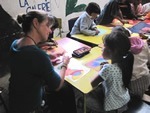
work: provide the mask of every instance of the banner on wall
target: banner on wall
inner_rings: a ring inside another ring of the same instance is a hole
[[[43,10],[49,12],[51,12],[50,4],[50,0],[36,0],[32,1],[32,2],[31,4],[31,0],[19,0],[19,4],[20,8],[25,8],[26,9],[26,13],[32,10]]]

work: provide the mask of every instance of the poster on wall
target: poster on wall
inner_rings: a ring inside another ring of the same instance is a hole
[[[19,0],[19,4],[20,8],[25,8],[26,9],[26,13],[32,10],[43,10],[49,12],[51,12],[50,3],[51,0],[39,0],[41,1],[37,0],[32,2],[29,0]]]

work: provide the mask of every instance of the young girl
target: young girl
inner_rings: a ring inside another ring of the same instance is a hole
[[[129,37],[131,45],[131,48],[130,49],[134,56],[134,60],[132,76],[129,88],[131,93],[134,95],[136,95],[140,97],[141,98],[142,98],[145,92],[148,88],[149,85],[150,87],[150,74],[148,66],[149,63],[150,65],[150,51],[147,43],[142,40],[142,39],[138,37],[130,37],[130,36],[130,33],[125,28],[121,26],[118,26],[114,28],[113,31],[120,31],[124,33]]]
[[[99,31],[96,27],[96,25],[94,21],[94,19],[96,19],[98,15],[99,13],[100,15],[100,8],[98,4],[97,3],[91,2],[91,4],[90,2],[86,8],[86,12],[83,13],[76,21],[72,29],[70,34],[72,35],[76,34],[80,34],[91,35],[93,36],[98,34],[99,32]]]
[[[112,32],[106,36],[105,37],[103,41],[104,43],[104,47],[103,52],[102,54],[105,59],[111,59],[112,64],[104,64],[102,68],[99,72],[98,76],[102,77],[104,81],[103,84],[105,90],[104,103],[104,108],[106,112],[106,113],[113,112],[122,112],[126,110],[127,106],[126,106],[130,99],[130,97],[128,89],[132,73],[133,63],[133,56],[131,52],[129,52],[130,47],[131,47],[129,38],[123,33],[121,32]],[[93,97],[94,99],[94,96]]]

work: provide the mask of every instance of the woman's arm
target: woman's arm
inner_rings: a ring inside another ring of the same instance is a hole
[[[65,75],[67,68],[68,64],[70,60],[69,56],[64,56],[63,61],[63,65],[61,67],[60,75],[61,81],[58,88],[57,87],[56,91],[60,90],[60,89],[63,85],[65,77]]]

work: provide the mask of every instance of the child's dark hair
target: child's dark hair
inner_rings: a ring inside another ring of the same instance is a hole
[[[131,36],[129,31],[122,26],[117,26],[113,28],[112,31],[118,31],[122,32],[129,37]]]
[[[99,5],[98,4],[94,2],[90,2],[86,8],[86,12],[89,14],[93,13],[100,14],[101,10]]]
[[[59,27],[58,19],[54,16],[53,15],[54,21],[54,23],[52,27],[51,28],[51,29],[55,29]]]
[[[132,74],[133,66],[133,62],[134,58],[132,53],[129,51],[131,46],[129,38],[123,33],[119,31],[115,31],[105,36],[103,40],[105,45],[109,49],[112,56],[111,57],[112,63],[117,63],[120,68],[121,68],[122,72],[122,77],[124,85],[124,86],[128,88],[131,78]]]

